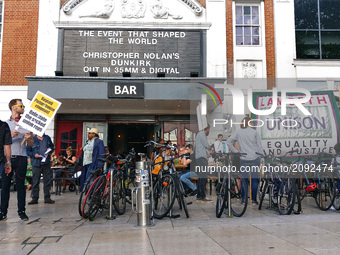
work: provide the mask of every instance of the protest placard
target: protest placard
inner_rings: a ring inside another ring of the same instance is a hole
[[[297,149],[299,155],[309,155],[313,156],[320,152],[333,153],[333,148],[335,144],[339,142],[339,129],[338,125],[340,117],[333,91],[311,91],[311,97],[309,101],[303,104],[306,109],[312,114],[306,116],[293,105],[287,105],[287,115],[282,116],[280,113],[281,103],[281,95],[278,96],[278,110],[269,115],[264,115],[260,116],[252,115],[252,117],[255,121],[254,125],[259,132],[264,150],[266,154],[283,155],[290,150]],[[256,109],[263,110],[269,109],[273,103],[273,99],[271,93],[258,92],[260,93],[254,93],[254,100]],[[300,98],[301,95],[292,95],[288,98]]]
[[[26,108],[23,115],[18,123],[19,128],[31,131],[35,134],[42,136],[57,112],[62,103],[45,94],[39,91],[37,91],[29,107]]]

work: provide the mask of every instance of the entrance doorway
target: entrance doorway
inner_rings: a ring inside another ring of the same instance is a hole
[[[111,154],[115,155],[116,154],[126,154],[130,149],[134,148],[137,153],[145,153],[148,151],[144,147],[146,141],[154,139],[154,124],[134,123],[130,123],[126,124],[108,124],[108,144]]]

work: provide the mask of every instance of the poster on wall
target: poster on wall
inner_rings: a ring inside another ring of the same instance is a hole
[[[18,126],[23,129],[30,131],[40,136],[44,136],[43,135],[57,112],[62,103],[45,94],[39,91],[37,91],[28,108],[26,108],[24,113],[19,122],[18,121]]]
[[[334,95],[332,91],[311,91],[311,99],[302,105],[312,114],[307,116],[294,106],[296,105],[287,105],[287,110],[286,115],[281,115],[281,97],[279,93],[278,97],[277,110],[273,113],[269,115],[252,115],[252,119],[256,119],[255,126],[260,135],[264,149],[266,154],[283,155],[287,152],[293,150],[298,150],[297,154],[315,156],[318,152],[334,153],[333,147],[339,140],[339,110]],[[273,103],[272,93],[267,93],[260,92],[252,94],[256,109],[263,110],[270,109]],[[301,98],[301,94],[290,94],[288,98]]]

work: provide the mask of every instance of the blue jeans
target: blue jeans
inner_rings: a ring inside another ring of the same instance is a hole
[[[251,198],[253,202],[257,201],[258,180],[258,172],[251,172],[251,192],[252,197]],[[244,167],[260,166],[260,158],[257,158],[257,159],[250,161],[246,161],[241,159],[240,162],[241,169],[243,170],[245,169]],[[245,180],[246,185],[249,186],[249,176],[250,176],[249,172],[245,171],[247,172],[242,172],[243,177]],[[247,194],[245,194],[244,189],[243,182],[242,184],[242,197],[243,202],[246,198],[246,195],[249,195]]]
[[[180,176],[180,180],[185,184],[192,190],[193,190],[193,191],[197,189],[197,188],[190,180],[190,178],[194,177],[198,177],[198,175],[194,172],[190,172],[186,173]]]
[[[15,171],[16,184],[17,194],[17,198],[18,212],[25,212],[26,197],[26,193],[25,182],[27,167],[27,157],[23,156],[19,156],[16,158],[12,158],[11,163],[12,171],[7,176],[3,169],[2,175],[2,179],[1,202],[1,212],[5,215],[7,215],[9,203],[10,195],[10,189],[12,178]]]

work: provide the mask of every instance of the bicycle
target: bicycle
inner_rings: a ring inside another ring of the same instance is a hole
[[[260,190],[259,188],[260,196],[260,201],[258,209],[261,210],[264,199],[266,194],[270,194],[269,195],[270,206],[272,204],[278,208],[280,215],[289,215],[293,211],[295,203],[296,192],[296,188],[294,179],[289,176],[289,169],[287,166],[288,172],[281,172],[283,168],[279,166],[281,166],[290,164],[290,161],[285,160],[288,154],[292,154],[296,151],[290,151],[283,156],[279,157],[272,155],[267,155],[257,154],[262,158],[270,160],[269,164],[264,167],[266,171],[265,177],[261,179]],[[276,161],[279,165],[271,165]],[[277,172],[276,167],[278,167],[278,171]]]
[[[95,180],[101,175],[102,175],[102,170],[98,169],[94,169],[96,170],[90,170],[91,174],[88,180],[84,185],[83,189],[80,193],[78,205],[78,212],[81,217],[84,217],[83,212],[83,208],[86,200],[86,196],[92,185]]]
[[[90,222],[94,219],[98,211],[102,211],[109,208],[110,185],[110,181],[111,173],[113,174],[112,178],[113,180],[112,191],[112,195],[113,199],[112,202],[116,212],[120,215],[124,214],[126,209],[126,189],[124,175],[124,167],[118,168],[116,164],[119,160],[122,165],[129,164],[131,160],[133,155],[135,155],[134,150],[131,150],[129,154],[123,161],[119,157],[115,157],[111,155],[105,155],[108,157],[105,159],[98,159],[104,161],[111,160],[109,161],[114,162],[110,168],[102,175],[96,178],[91,185],[86,195],[85,200],[83,204],[82,211],[82,216],[85,218],[89,218]]]
[[[339,154],[334,154],[322,153],[321,152],[320,157],[324,158],[328,158],[331,160],[330,162],[326,160],[327,163],[330,164],[331,169],[329,168],[327,169],[332,170],[334,178],[335,193],[334,198],[333,205],[335,210],[340,210],[340,162],[338,162],[338,159],[340,156]]]
[[[157,219],[161,219],[168,215],[171,217],[179,217],[172,215],[171,211],[173,207],[175,199],[177,199],[179,206],[180,210],[184,210],[187,218],[189,218],[189,214],[187,206],[188,204],[186,201],[186,192],[182,182],[180,179],[180,176],[175,167],[174,161],[180,157],[173,157],[167,160],[162,160],[156,163],[152,163],[150,167],[154,167],[158,165],[162,165],[157,175],[153,174],[153,216]],[[145,147],[151,146],[169,149],[173,150],[177,148],[173,146],[160,144],[153,141],[150,141],[146,143]],[[159,157],[155,157],[156,160]],[[164,154],[162,156],[164,159]]]
[[[307,157],[299,156],[299,159],[297,163],[293,164],[293,172],[295,173],[298,185],[297,187],[301,202],[303,198],[309,194],[313,197],[319,209],[326,211],[333,205],[335,198],[336,191],[336,187],[332,176],[327,172],[333,171],[332,166],[328,166],[328,164],[323,162],[322,159],[325,155],[325,153],[317,153],[317,159],[307,160]],[[313,175],[308,177],[307,172]]]
[[[222,182],[218,182],[216,186],[217,197],[216,206],[216,217],[220,218],[225,208],[228,209],[229,205],[233,215],[236,217],[241,217],[245,213],[247,206],[248,202],[247,198],[243,201],[243,193],[247,197],[248,192],[248,187],[243,177],[240,173],[235,172],[228,174],[223,178]],[[245,153],[235,153],[232,152],[228,153],[220,153],[218,159],[224,162],[224,166],[230,166],[230,161],[229,157],[233,155],[239,156],[247,154]],[[228,194],[230,194],[230,206],[228,203]],[[229,179],[230,181],[230,187],[229,184]]]

